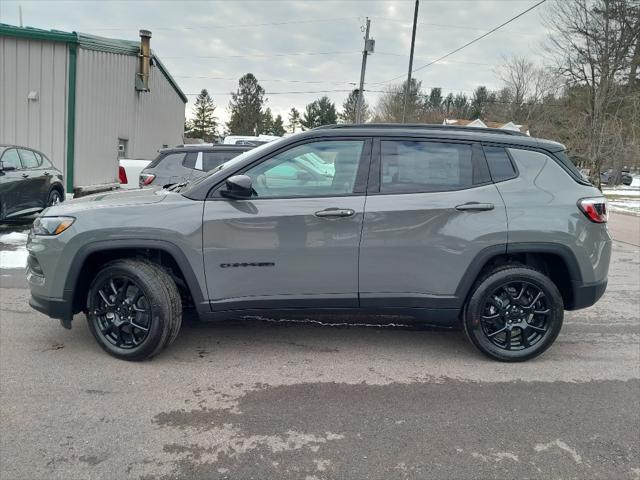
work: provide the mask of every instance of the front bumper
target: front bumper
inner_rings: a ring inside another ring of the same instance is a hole
[[[58,299],[41,297],[32,293],[29,302],[30,306],[37,311],[55,319],[59,319],[64,328],[70,329],[73,316],[71,302],[63,299]]]
[[[573,298],[572,304],[566,306],[566,310],[575,310],[589,307],[593,305],[601,298],[605,291],[607,286],[607,280],[605,279],[604,281],[591,284],[587,284],[580,282],[572,282]]]

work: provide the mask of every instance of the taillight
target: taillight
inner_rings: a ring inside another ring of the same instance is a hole
[[[588,219],[595,223],[606,223],[608,219],[606,201],[605,197],[594,197],[592,198],[583,198],[578,201],[578,208],[586,215]]]
[[[119,166],[119,183],[122,184],[128,184],[128,181],[125,168],[123,166]]]
[[[140,187],[149,185],[150,184],[154,181],[155,177],[155,175],[151,174],[143,174],[145,173],[141,174],[140,173],[139,182]]]

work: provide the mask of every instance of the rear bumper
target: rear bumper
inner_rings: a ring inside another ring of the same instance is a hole
[[[32,293],[28,304],[34,309],[52,318],[60,320],[62,325],[66,328],[71,328],[71,321],[73,316],[71,303],[63,299],[58,299],[42,297],[35,295]]]
[[[593,305],[601,298],[605,291],[607,286],[607,280],[605,279],[604,281],[591,284],[585,284],[581,282],[573,282],[572,286],[573,288],[573,304],[565,306],[567,310],[575,310],[589,307]]]

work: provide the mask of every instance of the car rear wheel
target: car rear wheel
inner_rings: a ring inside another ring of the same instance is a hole
[[[56,205],[62,202],[62,196],[60,192],[56,189],[52,189],[49,194],[47,204],[47,206],[51,206]]]
[[[466,307],[463,323],[466,334],[471,341],[482,353],[496,360],[512,362],[524,361],[541,354],[555,341],[561,329],[564,313],[562,297],[554,283],[541,272],[524,266],[510,266],[500,268],[486,276],[477,283]]]
[[[87,316],[90,329],[100,346],[110,354],[118,358],[128,360],[142,360],[152,357],[175,339],[181,325],[182,309],[179,293],[175,283],[168,273],[159,266],[144,260],[132,259],[124,259],[111,262],[102,268],[94,279],[90,287],[87,299]]]

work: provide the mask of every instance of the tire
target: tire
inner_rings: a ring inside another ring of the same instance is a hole
[[[166,271],[157,265],[145,260],[135,259],[121,259],[106,264],[97,274],[91,284],[87,298],[87,317],[90,330],[97,342],[106,352],[119,359],[134,361],[144,360],[152,357],[174,341],[182,323],[182,307],[178,290],[174,281]]]
[[[49,192],[49,193],[47,201],[47,207],[48,207],[59,204],[63,201],[62,195],[58,189],[54,188]]]
[[[556,339],[562,327],[564,308],[562,297],[555,284],[543,273],[522,265],[500,267],[478,281],[474,287],[464,312],[463,325],[466,335],[476,348],[489,357],[500,361],[511,362],[521,362],[538,356],[550,347]]]

